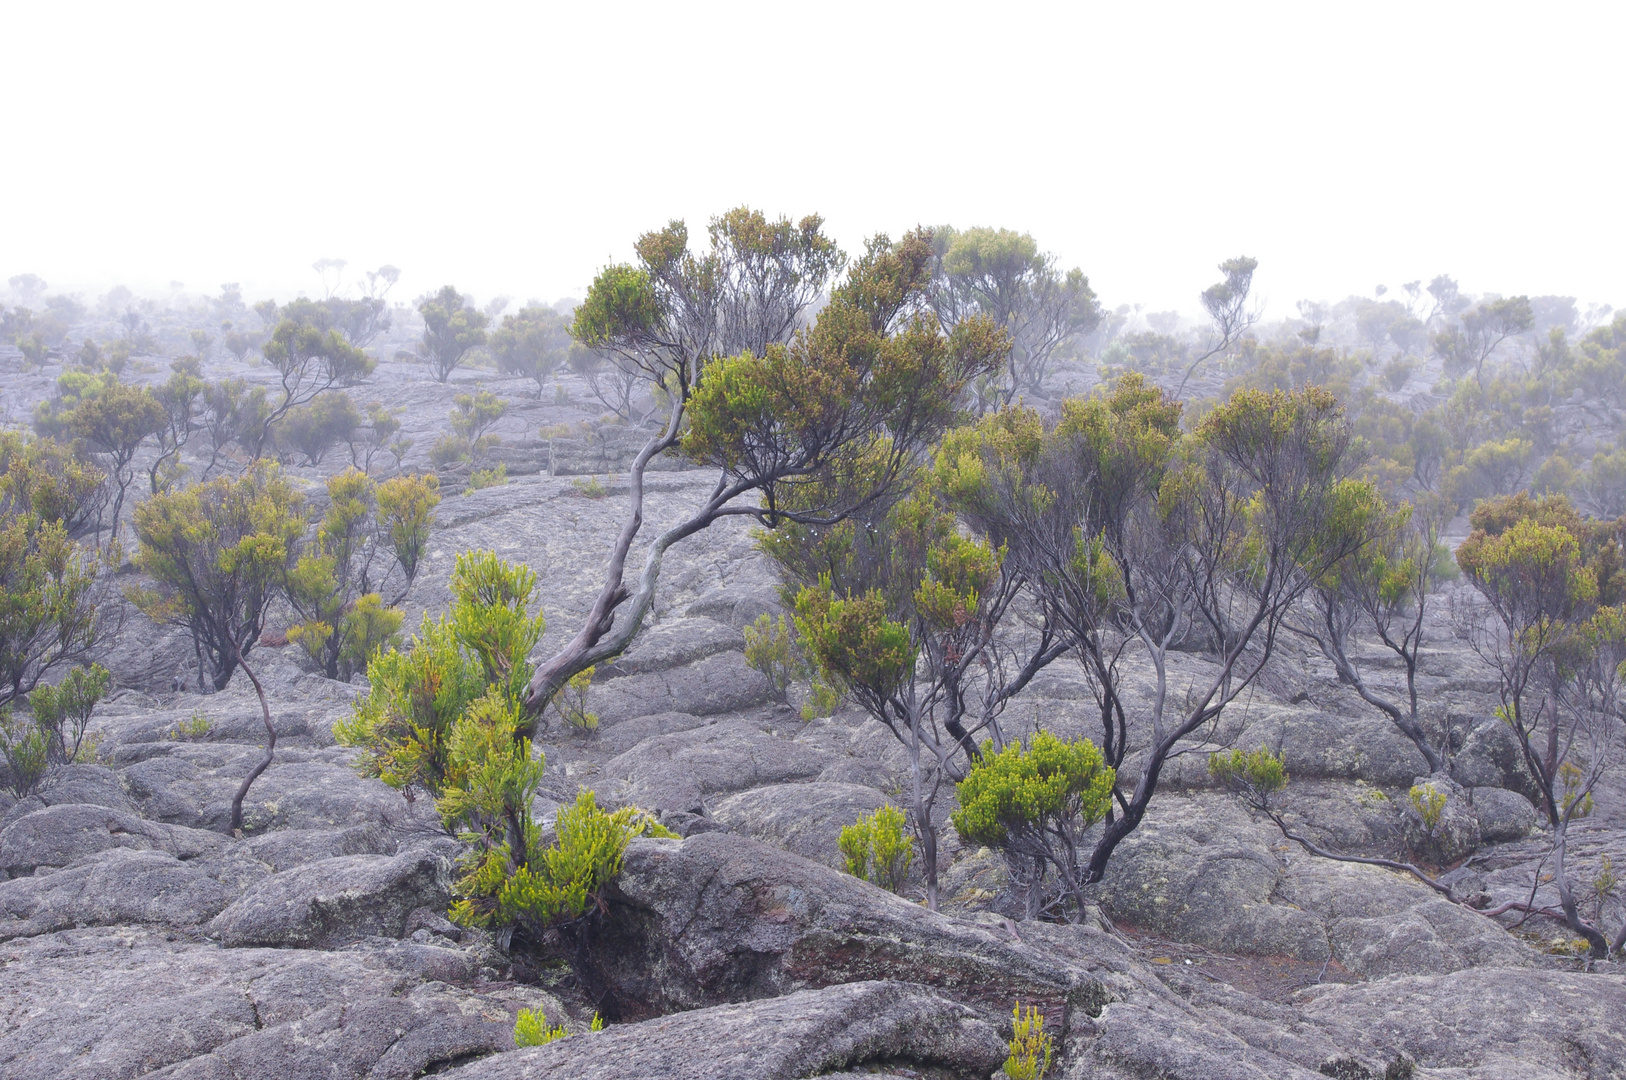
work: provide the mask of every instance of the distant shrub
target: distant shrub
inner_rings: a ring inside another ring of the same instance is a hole
[[[572,481],[572,486],[578,495],[591,499],[599,499],[608,495],[611,489],[605,484],[601,484],[596,477],[589,477],[585,479],[579,478]]]
[[[199,711],[194,711],[187,720],[177,722],[172,729],[171,738],[177,740],[196,741],[206,738],[212,729],[211,721]]]
[[[894,806],[886,805],[869,814],[860,815],[855,824],[842,829],[837,843],[845,858],[847,872],[895,893],[902,889],[913,860],[912,838],[906,833],[906,819],[903,811]]]
[[[781,614],[776,618],[765,613],[759,616],[753,625],[745,627],[743,631],[745,644],[744,655],[748,665],[768,678],[775,694],[781,702],[788,704],[790,686],[804,674],[805,666],[795,647],[794,634],[785,615]]]
[[[109,672],[98,664],[73,669],[57,686],[41,686],[28,695],[35,723],[46,734],[50,755],[59,762],[73,762],[79,760],[82,751],[86,749],[86,730],[94,707],[105,695],[111,683]]]
[[[12,791],[19,799],[32,793],[48,769],[50,745],[48,734],[34,723],[15,717],[8,706],[0,709],[0,754],[4,755],[10,767]]]
[[[506,484],[508,480],[507,468],[505,463],[499,463],[496,467],[489,469],[472,471],[464,491],[465,497],[477,490]]]

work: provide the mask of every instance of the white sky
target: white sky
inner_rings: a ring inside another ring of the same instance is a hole
[[[1086,271],[1104,300],[1192,310],[1222,257],[1258,256],[1257,286],[1279,317],[1300,297],[1331,299],[1449,271],[1467,291],[1555,293],[1626,304],[1626,216],[1620,193],[1624,5],[1533,3],[890,3],[338,3],[75,4],[58,0],[0,0],[5,159],[0,165],[0,280],[25,271],[91,294],[119,282],[154,291],[174,279],[199,292],[239,280],[251,296],[319,290],[314,259],[344,257],[352,274],[387,262],[405,269],[397,298],[452,283],[480,298],[579,295],[604,262],[627,259],[636,234],[680,216],[698,233],[709,216],[741,202],[792,216],[817,210],[850,252],[870,233],[936,223],[1013,226]]]

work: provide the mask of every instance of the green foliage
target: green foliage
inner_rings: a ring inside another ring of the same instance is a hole
[[[1571,762],[1565,762],[1559,768],[1558,775],[1563,787],[1560,797],[1560,813],[1571,819],[1590,817],[1595,808],[1595,801],[1590,791],[1586,789],[1585,776],[1580,768]]]
[[[1447,794],[1432,784],[1415,785],[1408,791],[1408,800],[1413,809],[1417,812],[1425,827],[1431,832],[1438,826],[1447,803]]]
[[[1229,753],[1217,752],[1210,755],[1208,765],[1209,773],[1216,781],[1237,791],[1259,806],[1266,805],[1271,795],[1285,788],[1289,778],[1281,755],[1272,753],[1267,747],[1261,746],[1252,753],[1233,748]]]
[[[1105,766],[1098,749],[1088,739],[1062,740],[1041,729],[1024,744],[1012,742],[996,753],[990,742],[958,788],[959,807],[952,819],[956,830],[965,841],[1004,848],[1024,833],[1072,831],[1081,833],[1103,817],[1110,806],[1115,773]]]
[[[11,433],[0,433],[0,706],[34,689],[52,668],[83,659],[97,639],[99,623],[96,606],[99,559],[70,540],[70,529],[84,525],[98,494],[101,474],[75,461],[67,451],[48,439],[27,439]]]
[[[562,1024],[553,1028],[548,1027],[545,1016],[541,1010],[532,1010],[523,1008],[518,1011],[514,1028],[515,1045],[520,1048],[543,1045],[567,1037],[568,1033]]]
[[[94,707],[106,694],[111,684],[111,674],[98,663],[85,667],[76,667],[56,686],[42,685],[28,696],[35,724],[47,734],[52,756],[59,762],[77,762],[85,745],[85,733]]]
[[[486,343],[485,328],[489,321],[488,316],[474,308],[470,298],[461,294],[449,284],[417,306],[426,326],[421,340],[416,347],[418,356],[429,365],[437,381],[444,383],[463,360],[468,351]]]
[[[642,812],[628,806],[610,813],[599,807],[591,791],[583,790],[573,805],[559,809],[556,821],[557,842],[551,847],[541,848],[533,827],[529,840],[531,852],[523,864],[511,867],[509,849],[503,846],[489,846],[459,882],[451,917],[460,924],[482,926],[519,924],[534,932],[584,917],[597,908],[603,890],[619,872],[628,841],[639,836],[672,838],[676,836]]]
[[[8,706],[0,707],[0,754],[4,755],[9,766],[12,790],[19,799],[32,793],[48,769],[51,746],[48,733],[34,723],[15,717]]]
[[[805,666],[798,653],[791,624],[783,614],[775,617],[765,613],[759,616],[753,625],[745,627],[743,631],[745,644],[744,655],[748,666],[762,673],[769,679],[775,694],[782,703],[789,704],[789,688],[805,674]]]
[[[914,663],[915,648],[906,625],[889,617],[886,601],[877,589],[859,597],[836,598],[828,583],[803,588],[796,597],[796,625],[802,641],[821,671],[838,685],[871,689],[875,697],[887,697],[903,683]]]
[[[1010,1080],[1042,1080],[1049,1068],[1054,1048],[1054,1037],[1044,1032],[1044,1015],[1033,1005],[1024,1012],[1018,1002],[1013,1009],[1013,1032],[1009,1045],[1009,1055],[1002,1069]]]
[[[365,669],[373,653],[394,641],[403,617],[393,605],[403,599],[414,580],[433,508],[439,501],[437,480],[427,476],[401,476],[379,484],[354,467],[327,479],[328,506],[287,579],[287,598],[301,619],[288,630],[289,640],[302,648],[328,677],[346,680]],[[391,588],[391,599],[386,602],[380,590]]]
[[[475,470],[471,473],[464,490],[465,497],[477,490],[506,484],[508,480],[507,468],[505,463],[499,463],[496,467],[484,470]]]
[[[211,721],[199,711],[195,711],[186,721],[177,721],[171,731],[170,737],[175,740],[198,741],[206,738],[212,729]]]
[[[582,497],[597,500],[605,497],[611,492],[607,483],[602,483],[595,477],[577,478],[572,481],[572,488],[574,492]]]
[[[216,690],[224,689],[237,665],[257,643],[273,600],[284,594],[290,573],[294,570],[306,524],[299,511],[301,499],[274,465],[258,462],[238,479],[221,478],[178,492],[155,495],[138,507],[134,520],[140,546],[136,563],[157,582],[154,590],[130,589],[129,596],[148,617],[186,629],[210,662]]]
[[[438,468],[445,468],[473,460],[473,451],[468,441],[457,435],[446,435],[439,438],[431,448],[429,454],[430,462]]]
[[[393,648],[377,654],[367,669],[370,691],[350,717],[335,724],[335,738],[342,744],[362,748],[358,768],[401,790],[421,790],[438,799],[450,785],[453,730],[474,703],[483,698],[504,702],[513,716],[530,673],[529,655],[545,629],[543,616],[526,614],[537,579],[527,567],[509,565],[490,552],[470,552],[459,555],[451,580],[453,606],[449,615],[433,622],[426,613],[421,628],[405,652]],[[467,751],[480,731],[478,724],[458,735]],[[476,720],[489,726],[496,706],[490,702]]]
[[[861,814],[854,825],[842,828],[838,841],[839,847],[845,858],[847,872],[895,893],[899,893],[906,881],[914,855],[911,837],[906,830],[906,818],[903,811],[892,805],[886,805],[869,814]]]
[[[310,402],[293,408],[273,427],[273,437],[279,449],[285,453],[298,452],[305,465],[317,465],[329,451],[341,443],[350,444],[354,442],[357,430],[363,424],[363,418],[346,393],[330,390],[317,395]]]
[[[593,731],[598,727],[599,716],[587,708],[588,697],[595,668],[590,666],[572,677],[550,705],[566,724],[570,728],[581,731]]]
[[[815,674],[809,686],[806,698],[799,711],[802,720],[806,722],[832,715],[843,701],[843,695],[835,688],[830,685],[819,675]]]
[[[1029,913],[1036,916],[1049,906],[1042,894],[1047,873],[1054,872],[1061,895],[1081,907],[1080,847],[1084,832],[1103,818],[1111,806],[1115,775],[1093,743],[1086,739],[1062,740],[1040,729],[1024,744],[1012,742],[997,752],[989,741],[957,789],[959,807],[950,818],[963,841],[995,847],[1003,853],[1015,879],[1028,890]]]
[[[491,334],[490,345],[502,371],[525,376],[536,381],[539,401],[547,378],[565,362],[571,343],[568,325],[564,317],[547,307],[527,306],[515,314],[504,316],[500,327]],[[555,395],[564,387],[558,386]]]

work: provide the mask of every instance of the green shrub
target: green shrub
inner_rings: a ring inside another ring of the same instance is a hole
[[[0,708],[0,754],[4,755],[10,767],[12,791],[19,799],[32,793],[48,769],[50,745],[48,734],[34,723],[16,718],[8,707]]]
[[[28,695],[35,723],[46,734],[51,757],[58,761],[71,762],[79,760],[81,751],[86,749],[85,734],[93,709],[106,693],[111,683],[109,672],[98,664],[73,669],[57,686],[41,686]]]
[[[596,500],[609,495],[609,487],[605,484],[600,483],[596,477],[589,477],[585,479],[579,478],[572,481],[572,486],[576,493],[583,497]]]
[[[1588,816],[1595,810],[1595,802],[1591,792],[1581,794],[1584,784],[1584,775],[1581,769],[1572,763],[1566,762],[1560,768],[1558,772],[1564,790],[1560,800],[1561,812],[1573,818],[1583,818]]]
[[[843,699],[843,695],[820,676],[815,676],[810,686],[807,698],[801,706],[800,715],[804,722],[832,715]]]
[[[552,703],[554,710],[569,727],[583,731],[592,731],[598,729],[599,716],[587,708],[587,701],[595,668],[590,666],[570,679]]]
[[[367,669],[370,691],[351,716],[336,723],[333,734],[341,744],[362,748],[359,769],[403,791],[421,790],[438,799],[446,787],[449,743],[453,728],[473,703],[494,691],[515,710],[530,676],[529,655],[546,627],[543,616],[527,614],[536,575],[526,567],[509,565],[489,551],[459,554],[451,582],[454,601],[450,615],[434,622],[426,613],[418,634],[405,652],[392,648],[377,655]]]
[[[1215,753],[1210,755],[1208,766],[1210,775],[1219,782],[1238,791],[1255,804],[1263,804],[1269,796],[1285,787],[1288,778],[1282,757],[1273,754],[1268,748],[1262,746],[1250,754],[1237,748],[1227,753]]]
[[[792,624],[782,613],[776,618],[765,613],[759,616],[753,625],[745,627],[743,631],[745,644],[744,655],[748,666],[762,673],[769,679],[775,694],[781,702],[788,705],[790,687],[805,675],[807,666],[802,659],[796,646]]]
[[[1010,1080],[1042,1080],[1049,1067],[1054,1047],[1053,1037],[1044,1032],[1043,1014],[1031,1005],[1024,1014],[1019,1001],[1013,1010],[1013,1034],[1008,1046],[1009,1055],[1002,1069]]]
[[[846,860],[847,872],[895,893],[899,892],[905,883],[913,858],[912,838],[905,831],[906,819],[903,811],[894,806],[886,805],[869,814],[861,814],[854,825],[843,828],[839,836],[838,844]]]
[[[465,497],[476,490],[503,485],[509,481],[505,463],[499,463],[496,467],[489,469],[472,471],[464,491]]]
[[[212,728],[211,722],[200,711],[194,711],[188,720],[177,722],[170,734],[171,739],[194,741],[206,738]]]
[[[458,898],[451,911],[453,921],[472,926],[518,925],[537,936],[550,927],[578,920],[597,908],[605,886],[619,873],[627,843],[636,836],[676,837],[643,812],[627,806],[611,813],[599,807],[592,792],[583,789],[573,806],[561,808],[556,819],[556,843],[542,849],[534,824],[527,822],[526,837],[528,852],[523,864],[515,865],[508,843],[488,844],[464,865],[468,871],[455,888]]]
[[[553,1041],[567,1037],[568,1033],[562,1025],[550,1028],[542,1011],[521,1008],[518,1012],[514,1029],[515,1045],[520,1048],[545,1045]]]
[[[1408,794],[1409,801],[1414,810],[1418,813],[1427,829],[1432,832],[1440,822],[1447,802],[1447,795],[1432,784],[1412,786]]]
[[[950,818],[963,841],[1000,849],[1014,880],[1027,890],[1030,918],[1052,909],[1059,897],[1073,900],[1075,917],[1083,913],[1082,878],[1078,861],[1086,831],[1109,810],[1116,776],[1094,744],[1085,739],[1065,741],[1038,730],[1025,745],[1012,743],[996,753],[988,742],[957,789],[960,807]],[[1057,898],[1046,894],[1046,877],[1055,874]]]
[[[438,468],[444,468],[473,460],[473,449],[467,440],[455,435],[445,435],[438,439],[431,448],[429,454],[431,463]]]

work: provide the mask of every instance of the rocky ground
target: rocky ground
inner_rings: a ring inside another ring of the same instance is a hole
[[[539,740],[548,773],[534,812],[544,819],[582,788],[659,812],[684,838],[634,841],[586,967],[614,1023],[589,1035],[592,1005],[571,970],[513,960],[484,933],[458,930],[444,918],[457,844],[397,793],[356,773],[331,731],[366,688],[318,678],[291,649],[265,646],[250,656],[271,691],[277,760],[252,788],[243,840],[226,834],[230,797],[263,745],[258,705],[245,678],[207,697],[187,689],[191,646],[129,613],[106,657],[120,687],[96,715],[100,763],[58,769],[32,798],[0,797],[0,1078],[545,1077],[987,1077],[1003,1062],[1014,1002],[1038,1005],[1059,1042],[1051,1076],[1212,1080],[1311,1077],[1626,1077],[1626,974],[1574,958],[1572,936],[1550,920],[1489,919],[1397,873],[1311,858],[1209,783],[1201,754],[1178,759],[1144,826],[1123,846],[1081,926],[1021,922],[998,858],[945,835],[945,902],[939,914],[841,873],[838,830],[902,791],[901,755],[887,732],[852,709],[805,725],[744,662],[741,627],[776,605],[774,581],[737,522],[687,540],[669,555],[654,618],[631,652],[599,672],[591,697],[601,727],[589,736],[555,723]],[[445,610],[454,555],[483,547],[536,569],[549,625],[541,653],[576,629],[625,501],[613,470],[599,498],[574,475],[615,463],[617,435],[558,434],[594,410],[527,397],[526,384],[467,371],[455,389],[483,382],[517,404],[504,426],[511,482],[463,495],[453,475],[407,621]],[[1227,723],[1286,754],[1292,819],[1320,842],[1348,852],[1395,855],[1406,849],[1405,793],[1426,767],[1416,751],[1310,656],[1291,649]],[[1491,704],[1492,684],[1442,615],[1432,626],[1423,687],[1432,710],[1460,730],[1452,808],[1462,818],[1448,876],[1461,892],[1547,903],[1545,841]],[[451,393],[408,365],[388,364],[355,397],[404,408],[414,467],[443,424]],[[1006,725],[1092,736],[1092,703],[1077,669],[1062,661],[1011,707]],[[1617,777],[1577,837],[1577,880],[1590,883],[1607,854],[1626,866],[1626,802]],[[650,477],[649,522],[658,528],[711,485],[704,474],[669,470]],[[519,1008],[539,1009],[577,1035],[543,1047],[515,1050],[512,1025]],[[314,484],[338,462],[294,472]],[[1181,682],[1206,663],[1183,655]]]

